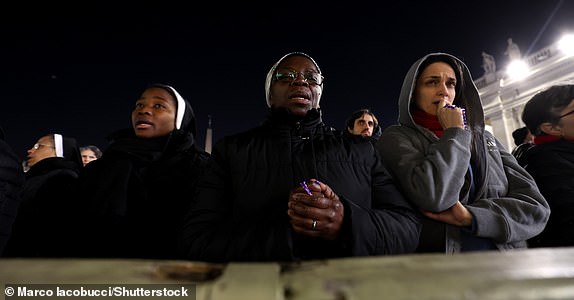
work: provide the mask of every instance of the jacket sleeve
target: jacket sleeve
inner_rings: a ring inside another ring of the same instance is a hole
[[[407,198],[420,208],[424,210],[436,212],[444,211],[461,199],[452,195],[458,195],[464,184],[470,161],[471,155],[470,151],[471,135],[468,131],[458,128],[450,128],[445,130],[441,138],[435,143],[429,143],[423,135],[409,128],[402,126],[386,130],[377,144],[379,150],[384,158],[385,165],[398,183]],[[408,130],[413,132],[404,132]]]
[[[415,251],[418,245],[421,227],[421,214],[410,204],[399,190],[385,168],[380,161],[373,169],[372,194],[372,207],[364,207],[356,204],[348,199],[341,199],[345,206],[345,215],[348,220],[347,225],[351,234],[351,246],[353,256],[376,255],[386,255],[410,253]]]
[[[488,180],[485,193],[467,207],[474,216],[477,222],[476,230],[476,236],[491,238],[499,243],[510,243],[524,241],[537,235],[544,229],[550,214],[550,209],[548,203],[540,192],[536,183],[530,174],[520,166],[512,155],[503,149],[497,141],[499,151],[488,151],[492,159],[489,159]],[[499,192],[505,190],[505,193]]]
[[[185,258],[192,260],[215,262],[244,261],[292,261],[289,233],[286,227],[286,203],[284,209],[280,211],[271,210],[261,213],[254,213],[252,218],[238,218],[234,212],[235,205],[240,205],[255,199],[237,199],[233,192],[232,172],[229,167],[229,159],[225,145],[226,141],[222,139],[214,148],[204,175],[198,182],[198,187],[194,196],[192,206],[185,218],[180,238],[180,249]]]

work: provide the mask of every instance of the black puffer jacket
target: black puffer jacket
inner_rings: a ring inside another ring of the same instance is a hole
[[[200,181],[196,204],[188,216],[183,232],[182,243],[188,259],[219,262],[232,261],[290,261],[294,260],[407,253],[414,251],[417,245],[420,227],[418,216],[395,186],[382,165],[378,153],[367,139],[350,137],[322,123],[320,111],[311,110],[302,122],[293,121],[286,111],[272,109],[263,125],[243,133],[224,138],[215,145],[210,166],[207,170],[204,180]],[[290,191],[301,181],[314,178],[328,184],[339,197],[345,208],[343,230],[345,238],[336,242],[298,237],[292,232],[287,213],[287,204]]]

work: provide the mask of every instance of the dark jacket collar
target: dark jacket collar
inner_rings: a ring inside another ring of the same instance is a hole
[[[76,162],[65,158],[59,157],[49,157],[39,161],[31,167],[29,171],[25,173],[26,178],[29,178],[45,174],[55,170],[60,170],[65,169],[70,170],[74,172],[80,172],[81,166]]]
[[[315,127],[323,124],[322,119],[322,114],[320,109],[313,109],[309,110],[307,114],[303,118],[295,116],[288,112],[288,110],[283,108],[270,108],[266,119],[263,125],[266,126],[274,126],[272,127],[283,126],[294,127],[299,126],[302,128],[308,128]]]

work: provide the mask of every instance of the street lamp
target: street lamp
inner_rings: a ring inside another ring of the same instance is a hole
[[[574,34],[566,34],[560,39],[558,43],[558,47],[567,57],[572,56],[574,56]]]
[[[513,60],[515,61],[511,61],[507,68],[507,73],[510,78],[516,80],[520,80],[524,78],[528,75],[529,70],[528,66],[524,61],[520,60]]]

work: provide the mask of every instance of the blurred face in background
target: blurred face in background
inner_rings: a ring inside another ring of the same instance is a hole
[[[568,140],[574,140],[574,98],[568,105],[560,111],[560,118],[558,124],[560,132],[560,135],[564,138]]]
[[[371,115],[366,113],[354,121],[353,128],[348,128],[349,132],[354,135],[371,136],[372,136],[375,125],[375,121]]]
[[[170,93],[163,89],[154,87],[145,90],[141,96],[136,102],[134,110],[132,112],[132,126],[137,137],[144,138],[152,138],[165,136],[172,132],[175,128],[175,122],[177,107],[177,103]]]
[[[41,138],[27,151],[27,163],[28,167],[32,167],[34,165],[38,162],[46,158],[51,157],[56,157],[56,154],[53,136],[49,135]]]
[[[524,143],[532,143],[534,142],[534,138],[535,138],[533,134],[529,131],[528,132],[523,142]]]
[[[81,155],[82,161],[84,166],[88,163],[97,159],[96,153],[93,151],[89,149],[85,149],[81,151]]]

